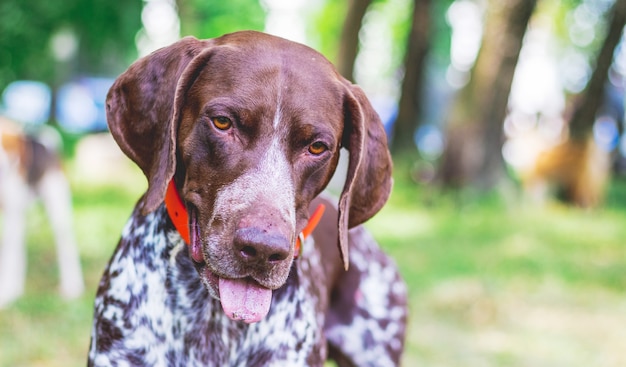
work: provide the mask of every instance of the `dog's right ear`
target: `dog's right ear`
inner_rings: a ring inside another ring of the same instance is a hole
[[[132,64],[114,83],[107,96],[107,120],[111,133],[123,152],[141,168],[148,181],[148,190],[140,202],[141,213],[145,215],[155,210],[163,201],[168,183],[173,176],[176,168],[176,140],[180,102],[197,75],[197,71],[201,65],[203,57],[213,44],[211,40],[201,41],[191,37],[187,37],[169,46],[158,50]]]

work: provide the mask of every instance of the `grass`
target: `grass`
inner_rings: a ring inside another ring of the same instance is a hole
[[[581,210],[553,202],[541,207],[527,205],[513,193],[505,201],[494,195],[476,197],[438,193],[416,185],[398,173],[394,192],[388,205],[368,225],[387,252],[395,258],[410,288],[410,317],[404,366],[562,366],[609,367],[626,365],[626,351],[623,347],[626,336],[626,302],[622,294],[626,286],[626,262],[624,256],[626,239],[626,182],[613,181],[605,207],[597,210]],[[7,309],[0,311],[0,366],[80,366],[85,364],[89,339],[93,299],[99,278],[135,202],[146,186],[137,170],[103,183],[97,183],[71,169],[74,198],[76,235],[80,248],[87,291],[79,300],[64,301],[57,294],[56,256],[47,221],[40,207],[33,207],[28,225],[28,275],[25,296]]]
[[[456,195],[429,193],[412,185],[409,181],[397,178],[395,191],[389,204],[369,224],[381,243],[396,260],[409,285],[411,316],[404,366],[626,366],[626,350],[622,349],[626,334],[620,326],[626,322],[626,303],[623,298],[626,281],[625,242],[626,237],[625,182],[613,181],[604,209],[582,210],[554,203],[541,207],[527,205],[515,196],[504,201],[490,195],[474,199]]]
[[[61,367],[85,365],[89,341],[95,293],[102,272],[117,243],[123,226],[127,220],[134,204],[146,186],[138,170],[120,167],[121,177],[112,177],[108,183],[97,184],[88,177],[82,177],[75,169],[70,169],[73,189],[74,227],[81,257],[86,287],[86,293],[78,300],[67,301],[58,296],[58,271],[52,233],[41,205],[36,205],[30,210],[27,231],[28,272],[25,295],[7,309],[0,311],[0,367],[34,366]]]

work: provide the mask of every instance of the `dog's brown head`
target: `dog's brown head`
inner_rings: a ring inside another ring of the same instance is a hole
[[[263,304],[269,290],[279,288],[286,281],[293,259],[296,236],[307,223],[309,204],[326,186],[336,168],[341,147],[348,148],[350,160],[346,182],[339,203],[339,243],[344,267],[348,267],[347,230],[371,218],[386,203],[391,187],[391,162],[382,123],[362,91],[340,76],[322,55],[305,46],[279,38],[255,32],[241,32],[203,41],[189,37],[139,60],[117,79],[107,97],[107,115],[111,132],[122,149],[143,170],[150,186],[140,202],[143,215],[153,211],[163,202],[168,182],[174,179],[190,214],[191,255],[210,291],[224,302],[240,302],[245,295]],[[257,321],[259,317],[252,317],[247,321]]]

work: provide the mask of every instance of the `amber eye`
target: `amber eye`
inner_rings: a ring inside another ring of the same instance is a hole
[[[217,129],[222,130],[227,130],[232,126],[232,122],[229,118],[222,116],[218,116],[216,117],[212,117],[211,120],[213,124]]]
[[[318,141],[310,145],[308,149],[309,153],[313,154],[314,155],[319,155],[325,152],[328,148],[324,143]]]

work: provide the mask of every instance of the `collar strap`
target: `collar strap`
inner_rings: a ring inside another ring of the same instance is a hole
[[[165,205],[170,218],[175,227],[187,245],[190,245],[189,218],[186,208],[177,190],[173,178],[168,185],[165,198]]]
[[[168,185],[165,198],[165,203],[168,214],[172,222],[186,244],[190,245],[189,222],[189,217],[185,206],[177,190],[173,178]],[[314,230],[323,215],[325,208],[324,204],[320,204],[311,216],[307,224],[296,240],[295,253],[296,258],[301,254],[304,241]]]
[[[304,244],[304,240],[312,233],[318,224],[322,217],[325,210],[325,204],[319,204],[313,213],[310,217],[308,222],[302,232],[300,232],[296,241],[295,252],[296,259],[302,252],[302,245]]]

